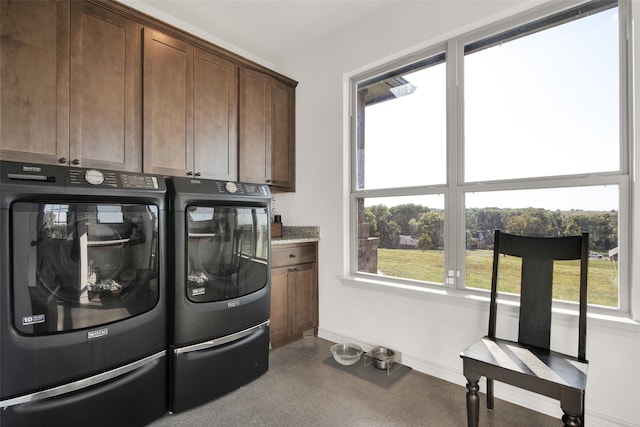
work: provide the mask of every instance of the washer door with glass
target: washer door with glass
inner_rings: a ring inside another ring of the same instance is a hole
[[[11,207],[11,239],[13,272],[12,297],[15,330],[27,335],[51,334],[92,327],[132,317],[152,309],[159,301],[158,265],[157,261],[159,229],[158,207],[154,205],[130,204],[38,203],[16,202]]]
[[[221,301],[240,297],[262,289],[268,284],[269,228],[269,216],[267,207],[219,207],[189,206],[186,211],[187,243],[187,299],[193,302],[208,302]]]

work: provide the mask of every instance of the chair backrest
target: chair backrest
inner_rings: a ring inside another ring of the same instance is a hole
[[[489,337],[495,338],[497,310],[497,288],[500,259],[505,255],[522,258],[518,343],[531,345],[546,349],[550,348],[553,271],[554,260],[580,260],[578,358],[584,361],[586,353],[587,272],[588,268],[588,232],[578,236],[558,237],[532,237],[509,234],[496,230],[494,248],[489,325]]]

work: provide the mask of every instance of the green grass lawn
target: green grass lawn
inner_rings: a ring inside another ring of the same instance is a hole
[[[378,249],[378,271],[384,275],[430,282],[443,283],[444,277],[444,251],[426,250]],[[617,262],[604,259],[590,259],[589,263],[588,280],[588,299],[590,304],[617,307],[618,303],[617,270]],[[491,280],[492,251],[477,250],[467,251],[466,262],[466,287],[489,289]],[[578,262],[569,261],[557,262],[554,268],[554,299],[577,301],[578,295],[577,283],[578,277]],[[506,257],[500,262],[501,268],[499,285],[499,291],[514,293],[519,293],[519,284],[515,284],[521,267],[520,260],[512,257]]]

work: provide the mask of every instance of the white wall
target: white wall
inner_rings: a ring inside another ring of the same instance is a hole
[[[471,342],[486,333],[487,318],[486,303],[432,293],[402,292],[341,281],[339,277],[344,274],[348,248],[348,232],[343,222],[348,215],[349,159],[346,125],[348,112],[344,91],[345,79],[356,71],[389,60],[498,20],[539,4],[533,1],[477,1],[430,1],[397,3],[392,13],[373,16],[347,34],[342,34],[291,58],[286,63],[278,64],[279,70],[300,82],[297,91],[297,193],[276,195],[278,211],[282,214],[285,225],[318,225],[321,229],[319,281],[320,336],[336,341],[350,340],[367,345],[384,345],[402,352],[404,362],[415,369],[464,385],[459,352]],[[591,425],[639,426],[637,383],[640,384],[640,329],[634,324],[619,325],[606,321],[589,319],[587,355],[591,363],[587,393],[587,422]],[[496,389],[499,397],[554,415],[561,415],[557,402],[506,387],[501,387]],[[554,336],[554,342],[563,346],[570,340],[569,352],[574,350],[572,319],[560,319],[560,334]],[[640,261],[637,250],[633,259]]]
[[[348,33],[338,34],[316,46],[309,46],[306,52],[292,54],[286,62],[275,64],[235,48],[232,41],[224,41],[156,10],[151,6],[136,0],[121,1],[283,73],[299,81],[297,92],[297,191],[293,194],[276,195],[276,206],[286,225],[312,225],[321,227],[319,251],[320,336],[335,341],[354,341],[366,345],[384,345],[402,352],[403,362],[417,370],[463,385],[462,365],[458,355],[471,342],[486,333],[487,307],[485,302],[470,300],[460,296],[373,287],[339,280],[346,272],[349,230],[344,225],[348,214],[349,162],[348,139],[348,107],[344,92],[349,75],[402,56],[538,5],[546,1],[520,0],[441,0],[393,1],[388,12],[367,17]],[[590,426],[640,426],[636,385],[640,383],[640,327],[632,322],[622,323],[590,318],[588,328],[587,356],[590,361],[586,421]],[[556,416],[561,415],[557,402],[504,386],[496,385],[496,393],[498,397]],[[562,350],[571,351],[575,348],[574,319],[562,318],[557,321],[561,329],[552,342]],[[636,307],[640,307],[640,284],[633,278],[632,297]],[[640,244],[640,225],[631,229],[634,243]],[[633,0],[634,14],[640,20],[640,1]],[[640,36],[635,36],[636,57],[640,57]],[[634,264],[640,265],[640,250],[632,253]],[[640,224],[640,206],[633,218],[633,224]],[[640,80],[636,75],[636,98],[640,93]],[[640,187],[633,190],[635,200],[640,200]],[[633,151],[637,164],[640,159],[640,150]],[[505,331],[513,332],[514,326],[512,321]],[[510,312],[499,319],[511,320]],[[635,122],[640,119],[639,110],[635,115]]]

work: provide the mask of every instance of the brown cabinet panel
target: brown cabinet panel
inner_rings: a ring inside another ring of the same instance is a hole
[[[291,287],[293,298],[292,298],[294,308],[292,312],[293,318],[293,335],[301,335],[305,331],[317,327],[317,287],[316,282],[317,278],[316,265],[314,262],[309,264],[305,264],[295,267],[291,278],[293,282]]]
[[[271,280],[271,304],[270,327],[270,341],[275,345],[282,342],[286,342],[291,333],[289,325],[290,324],[289,315],[290,312],[289,307],[288,268],[276,268],[272,269]]]
[[[271,295],[271,316],[270,337],[271,343],[274,348],[302,337],[305,331],[312,330],[317,334],[318,320],[318,284],[317,261],[317,243],[298,243],[272,246]]]
[[[144,31],[143,136],[144,153],[143,172],[183,176],[186,171],[193,171],[193,137],[192,133],[193,107],[192,101],[193,85],[193,47],[185,42],[145,27]]]
[[[194,130],[194,173],[206,178],[237,181],[237,66],[231,62],[202,49],[196,49],[194,65],[194,118],[193,122]]]
[[[274,79],[272,89],[272,126],[271,149],[271,170],[272,188],[275,190],[295,192],[295,88]]]
[[[40,163],[57,164],[61,158],[67,161],[69,136],[68,132],[69,116],[68,104],[69,72],[69,3],[52,1],[13,1],[1,0],[0,5],[0,85],[2,92],[0,108],[0,158],[8,160],[17,160]]]
[[[72,84],[70,90],[70,159],[80,159],[80,166],[135,171],[141,171],[140,102],[141,58],[139,29],[137,24],[133,21],[92,4],[83,2],[71,2],[71,63],[70,76]]]
[[[143,123],[144,171],[177,176],[194,176],[212,179],[237,180],[237,66],[231,62],[180,40],[154,30],[144,28],[144,89],[143,104],[144,116]]]
[[[240,68],[239,75],[239,181],[266,184],[271,184],[271,110],[272,106],[271,97],[271,77],[265,74],[251,70]]]
[[[240,68],[239,79],[239,173],[240,181],[270,184],[273,191],[295,191],[295,87],[286,84],[266,74],[252,70]]]
[[[272,248],[272,265],[276,267],[293,265],[305,263],[311,263],[316,262],[316,249],[315,244],[307,244],[305,245],[278,245]]]

